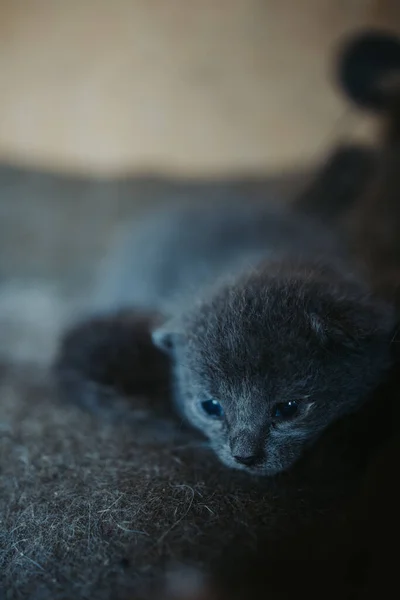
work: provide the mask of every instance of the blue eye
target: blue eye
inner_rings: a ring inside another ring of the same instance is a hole
[[[204,412],[209,416],[214,418],[219,419],[223,416],[223,410],[221,404],[217,401],[212,399],[210,400],[202,401],[201,406]]]
[[[298,409],[299,405],[298,401],[288,401],[290,402],[276,404],[273,410],[273,417],[277,419],[283,420],[287,420],[293,418],[296,413]]]

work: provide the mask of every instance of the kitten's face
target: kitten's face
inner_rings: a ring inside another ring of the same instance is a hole
[[[168,342],[172,347],[175,364],[177,403],[189,421],[209,438],[216,453],[227,466],[262,475],[273,475],[289,468],[301,455],[305,446],[314,441],[331,422],[356,408],[379,380],[389,363],[391,317],[385,309],[365,299],[353,284],[339,284],[311,278],[303,273],[300,277],[254,275],[241,284],[226,288],[187,317],[181,324],[181,332],[168,333],[168,327],[155,334],[156,343]]]

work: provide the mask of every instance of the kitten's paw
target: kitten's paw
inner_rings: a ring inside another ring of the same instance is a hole
[[[165,391],[169,382],[169,365],[167,357],[153,345],[151,337],[152,321],[146,317],[129,313],[119,313],[112,316],[94,318],[77,325],[67,332],[62,341],[58,357],[54,366],[54,371],[56,382],[63,396],[69,400],[78,402],[89,410],[116,403],[124,396],[134,395],[153,394],[159,390]]]
[[[111,387],[89,379],[84,379],[80,373],[76,372],[66,372],[59,369],[56,373],[56,381],[61,397],[69,402],[73,402],[78,404],[89,411],[96,411],[112,407],[114,408],[121,404],[123,399],[116,389]]]

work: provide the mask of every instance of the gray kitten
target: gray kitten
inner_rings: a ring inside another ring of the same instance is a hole
[[[382,378],[390,363],[390,341],[394,324],[391,308],[372,298],[366,284],[352,272],[351,261],[343,255],[342,243],[321,225],[282,208],[244,204],[233,206],[180,208],[161,213],[133,226],[109,262],[110,272],[103,275],[97,308],[105,315],[101,328],[121,309],[127,306],[138,315],[150,312],[156,314],[161,324],[152,331],[153,342],[170,356],[174,375],[174,397],[181,413],[208,437],[215,452],[226,465],[262,475],[272,475],[290,467],[331,422],[356,409]],[[104,361],[104,354],[120,345],[123,331],[125,346],[137,344],[135,332],[120,325],[108,330],[108,340],[88,329],[79,351],[99,365]],[[62,364],[65,372],[72,355],[77,353],[76,336],[64,346]],[[128,370],[142,369],[135,358]],[[93,338],[99,346],[94,352]]]
[[[219,458],[228,466],[259,475],[273,475],[291,467],[331,423],[359,408],[383,379],[392,362],[391,345],[396,318],[391,306],[373,297],[361,267],[356,266],[336,231],[316,219],[301,213],[301,201],[295,208],[271,203],[249,203],[245,198],[240,202],[223,203],[218,206],[174,207],[131,225],[107,262],[96,297],[96,309],[102,316],[72,330],[65,338],[57,365],[60,380],[75,395],[85,398],[87,380],[111,387],[119,376],[142,374],[142,381],[149,381],[161,355],[149,353],[149,347],[158,348],[170,358],[173,374],[173,393],[178,409],[188,421],[206,435]],[[146,368],[141,361],[145,353],[154,363]],[[127,307],[130,315],[125,322],[118,312]],[[148,320],[145,329],[141,315],[156,315]],[[353,182],[348,191],[353,194]]]

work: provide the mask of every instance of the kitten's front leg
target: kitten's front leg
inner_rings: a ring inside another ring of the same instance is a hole
[[[54,369],[56,380],[62,395],[68,399],[79,403],[91,410],[106,406],[120,397],[138,394],[152,395],[167,388],[169,381],[169,365],[167,356],[154,346],[151,339],[151,333],[155,320],[153,316],[143,315],[129,311],[122,311],[113,315],[94,317],[75,326],[67,332],[62,341]]]

